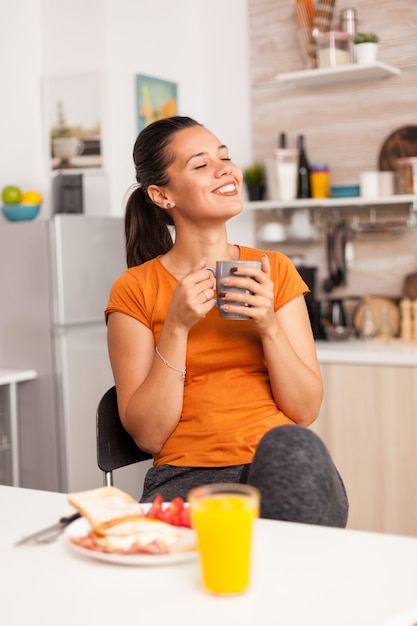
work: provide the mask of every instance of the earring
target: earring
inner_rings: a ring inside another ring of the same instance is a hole
[[[172,205],[170,204],[172,203],[167,203],[166,208],[166,209],[170,209]]]

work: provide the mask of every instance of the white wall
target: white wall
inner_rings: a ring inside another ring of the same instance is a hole
[[[128,188],[135,180],[131,155],[137,132],[135,106],[135,77],[139,72],[178,82],[179,113],[196,117],[230,146],[234,161],[243,166],[251,162],[250,109],[246,0],[99,0],[2,0],[0,7],[0,23],[17,26],[2,29],[0,79],[8,88],[4,90],[0,123],[2,149],[0,153],[0,187],[9,184],[39,189],[46,197],[40,218],[48,218],[50,214],[50,174],[48,170],[47,143],[42,117],[41,84],[43,77],[99,71],[102,78],[102,99],[104,168],[99,174],[85,171],[84,179],[86,190],[86,213],[121,215],[123,211],[123,199]],[[235,218],[229,229],[232,239],[245,243],[252,243],[251,215]]]
[[[44,189],[45,185],[44,169],[42,161],[42,140],[40,86],[39,80],[42,70],[41,21],[40,0],[2,0],[0,7],[0,21],[2,32],[0,38],[0,82],[1,86],[0,115],[0,187],[11,184]]]

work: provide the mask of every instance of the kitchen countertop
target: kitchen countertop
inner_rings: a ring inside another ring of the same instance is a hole
[[[0,369],[0,385],[7,385],[26,381],[34,379],[37,377],[36,371],[32,370],[1,369]]]
[[[371,340],[349,339],[350,340],[330,341],[319,340],[315,342],[319,362],[323,364],[354,364],[417,367],[417,342],[407,342],[400,339],[381,340],[375,339]]]

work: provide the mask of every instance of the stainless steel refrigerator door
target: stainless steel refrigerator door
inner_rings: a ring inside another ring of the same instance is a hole
[[[59,365],[58,376],[61,399],[59,403],[62,413],[59,418],[61,441],[61,458],[64,465],[63,473],[66,478],[63,491],[78,491],[97,487],[103,485],[103,476],[97,465],[96,456],[96,411],[99,400],[106,390],[114,384],[108,357],[105,323],[94,326],[63,328],[58,329],[56,335],[57,362]],[[145,462],[116,471],[115,484],[137,498],[141,496],[144,473],[151,463]]]
[[[54,293],[53,311],[55,325],[69,325],[90,322],[101,322],[111,286],[115,279],[126,269],[123,218],[108,218],[88,217],[84,215],[56,215],[51,222],[51,253]]]

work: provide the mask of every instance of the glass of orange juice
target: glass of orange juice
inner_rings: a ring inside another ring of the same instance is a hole
[[[203,583],[206,589],[217,594],[233,594],[243,592],[249,584],[250,574],[252,534],[254,519],[259,515],[260,493],[256,488],[245,484],[222,483],[197,487],[188,494],[188,500],[190,505],[192,524],[196,532],[202,573]]]

